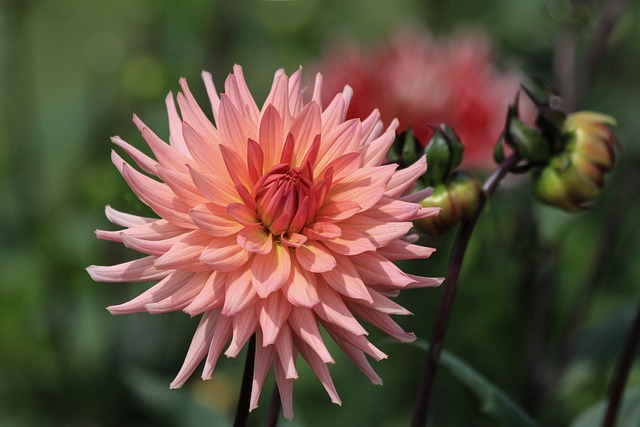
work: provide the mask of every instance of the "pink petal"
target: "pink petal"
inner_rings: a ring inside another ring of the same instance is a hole
[[[178,104],[183,118],[183,122],[187,122],[205,141],[210,141],[219,142],[218,132],[211,122],[201,109],[191,92],[187,84],[186,79],[180,78],[179,83],[183,92],[178,94],[177,97]],[[185,135],[186,142],[189,143],[187,136]]]
[[[423,156],[412,165],[395,173],[388,184],[388,189],[385,195],[392,197],[398,197],[405,193],[410,191],[414,187],[416,180],[426,172],[427,167],[426,160],[426,156]]]
[[[377,252],[386,258],[391,261],[402,260],[428,258],[437,249],[413,244],[401,239],[398,239],[391,242],[383,248],[379,248]]]
[[[274,371],[283,411],[283,416],[290,421],[292,420],[293,416],[293,380],[287,378],[281,366],[277,364],[274,364]]]
[[[336,265],[336,261],[333,255],[321,243],[309,240],[304,244],[296,249],[296,259],[305,270],[316,273],[331,271]]]
[[[161,269],[179,269],[189,271],[203,271],[208,270],[207,266],[203,264],[200,258],[203,251],[212,240],[211,236],[198,230],[196,230],[184,236],[178,241],[164,254],[157,259],[155,265]]]
[[[392,337],[401,342],[412,342],[416,339],[415,334],[406,332],[388,315],[352,302],[349,306],[353,312],[364,320],[371,324]]]
[[[162,280],[152,287],[138,296],[128,302],[118,305],[107,307],[107,310],[112,314],[125,314],[136,313],[145,311],[145,305],[161,301],[178,291],[183,285],[189,281],[194,274],[190,272],[174,271]]]
[[[226,316],[235,316],[246,307],[253,304],[258,298],[255,290],[251,283],[251,273],[249,269],[243,270],[235,270],[228,274],[227,280],[225,286],[226,295],[222,311],[222,314]]]
[[[194,184],[187,168],[185,168],[186,173],[182,173],[162,166],[158,166],[158,177],[168,185],[170,189],[174,192],[179,199],[191,206],[196,206],[203,203],[209,201],[202,195]]]
[[[242,69],[242,67],[237,64],[233,66],[233,73],[225,80],[225,94],[229,96],[235,105],[242,108],[246,122],[254,123],[258,123],[259,110],[247,86]]]
[[[396,135],[395,130],[398,126],[398,121],[394,119],[394,120],[386,131],[367,145],[364,155],[363,166],[374,166],[384,163],[386,154],[395,140]]]
[[[265,379],[274,357],[274,346],[264,346],[262,342],[260,331],[256,331],[256,336],[255,359],[249,410],[252,411],[258,407],[258,402]]]
[[[159,314],[174,311],[181,310],[185,308],[201,290],[210,274],[208,273],[200,273],[195,275],[178,290],[163,300],[145,305],[146,311],[151,314]]]
[[[366,252],[350,258],[363,280],[372,285],[385,285],[397,287],[403,287],[411,283],[415,283],[415,281],[407,275],[399,268],[394,264],[376,252]]]
[[[165,104],[167,109],[170,134],[170,145],[179,153],[187,159],[192,159],[184,139],[182,129],[182,120],[178,114],[172,92],[170,92],[165,99]]]
[[[310,308],[319,303],[319,300],[316,289],[316,278],[313,273],[309,273],[302,269],[296,261],[292,265],[292,271],[287,281],[284,283],[283,288],[284,293],[290,303],[297,306],[308,307]]]
[[[274,362],[274,368],[277,365],[282,368],[284,376],[288,379],[294,379],[298,378],[298,374],[296,370],[296,358],[297,354],[294,348],[291,332],[290,328],[287,323],[284,323],[279,332],[275,344],[276,352],[280,361],[280,365]]]
[[[336,291],[346,296],[356,299],[361,299],[372,303],[373,300],[359,274],[356,268],[347,256],[336,254],[335,256],[337,263],[335,268],[330,271],[321,273],[326,282]]]
[[[301,84],[301,75],[302,67],[300,67],[289,77],[289,110],[292,116],[294,117],[300,114],[303,104]],[[315,102],[313,99],[311,102]]]
[[[270,232],[261,224],[252,224],[244,227],[237,235],[237,244],[247,251],[265,256],[272,252],[273,244],[273,238]]]
[[[324,327],[334,339],[338,339],[348,343],[359,350],[372,357],[374,360],[379,361],[388,357],[385,353],[381,351],[370,342],[368,340],[365,335],[355,335],[331,323],[323,322]]]
[[[152,218],[142,217],[135,215],[124,213],[117,210],[113,208],[108,204],[105,208],[105,214],[108,220],[112,223],[120,226],[127,227],[131,227],[139,225],[143,225],[147,224],[151,222],[157,221],[157,218]]]
[[[329,287],[318,282],[318,291],[320,303],[313,307],[314,310],[320,318],[352,333],[356,335],[365,335],[368,333],[353,316],[344,303],[341,296]]]
[[[227,276],[226,273],[216,272],[209,273],[209,275],[201,290],[186,307],[181,310],[193,317],[201,313],[221,307],[223,305],[225,296],[225,285]]]
[[[266,109],[261,119],[259,133],[259,141],[264,154],[264,167],[267,171],[277,164],[278,159],[284,143],[283,125],[282,120],[276,109],[273,105],[267,105]]]
[[[302,307],[293,307],[288,322],[293,332],[309,346],[322,361],[324,363],[335,363],[324,343],[319,330],[316,318],[312,310]]]
[[[373,369],[367,359],[363,351],[359,350],[347,341],[345,341],[334,335],[331,336],[340,347],[351,359],[366,377],[375,385],[382,385],[382,380]]]
[[[412,283],[404,287],[404,289],[411,289],[429,287],[436,287],[441,285],[445,279],[443,278],[438,278],[418,276],[410,274],[407,275],[415,281],[415,283]]]
[[[309,238],[315,240],[326,240],[333,239],[339,237],[342,233],[340,227],[332,223],[326,222],[316,222],[309,225],[303,230],[303,234]]]
[[[190,162],[188,158],[183,156],[159,137],[150,129],[134,114],[133,121],[134,123],[151,149],[159,164],[167,168],[184,173],[187,171],[186,164]]]
[[[237,233],[244,227],[229,215],[224,207],[210,203],[206,203],[195,207],[190,210],[189,214],[194,224],[203,231],[212,236],[219,237],[229,236]]]
[[[156,173],[156,167],[158,166],[158,162],[152,159],[148,156],[132,146],[117,136],[111,138],[112,143],[122,148],[135,162],[141,169],[150,174],[155,175]]]
[[[261,301],[257,308],[258,312],[258,317],[263,336],[263,345],[267,346],[275,343],[282,327],[289,317],[291,310],[291,305],[284,297],[281,293],[271,293],[269,297]]]
[[[258,320],[254,308],[248,308],[250,309],[240,311],[236,316],[235,314],[232,321],[233,325],[233,334],[232,341],[224,354],[228,357],[236,357],[240,352],[251,336],[255,333],[258,326]]]
[[[252,225],[258,223],[259,221],[257,214],[255,210],[251,209],[242,203],[230,203],[226,208],[226,212],[234,219],[239,223],[245,225]]]
[[[174,389],[182,387],[186,381],[192,374],[200,362],[207,353],[209,348],[211,339],[220,313],[212,311],[204,314],[195,332],[183,364],[179,372],[175,378],[170,384],[170,388]]]
[[[212,238],[209,244],[201,253],[200,260],[212,270],[228,272],[241,267],[251,259],[251,254],[238,245],[236,236],[231,235],[226,237]]]
[[[213,114],[214,120],[217,122],[219,114],[219,110],[220,100],[218,93],[215,87],[211,73],[203,71],[201,75],[206,87],[207,94],[209,98]]]
[[[271,252],[264,254],[256,254],[253,258],[251,265],[251,280],[254,287],[260,298],[265,298],[270,294],[280,289],[288,279],[291,271],[291,259],[288,250],[279,244],[276,244]]]
[[[341,406],[342,402],[333,383],[331,376],[325,363],[304,343],[300,343],[298,346],[300,353],[307,362],[322,384],[330,397],[332,402]]]
[[[98,266],[92,265],[86,269],[93,280],[99,282],[142,282],[159,280],[165,278],[171,271],[161,271],[155,268],[154,263],[155,257],[149,256],[143,258],[111,266]]]
[[[328,220],[337,221],[341,221],[348,218],[361,211],[362,211],[362,207],[354,201],[345,200],[340,202],[325,203],[323,207],[318,212],[316,218],[328,218]]]
[[[211,378],[216,365],[224,347],[230,338],[232,333],[231,322],[231,318],[219,314],[217,323],[210,341],[210,345],[207,358],[205,362],[202,374],[202,379],[206,380]]]
[[[291,164],[297,166],[302,166],[302,160],[311,147],[315,136],[320,134],[321,125],[320,108],[316,103],[312,101],[305,106],[299,114],[295,117],[290,129],[292,135],[295,142],[295,152]]]

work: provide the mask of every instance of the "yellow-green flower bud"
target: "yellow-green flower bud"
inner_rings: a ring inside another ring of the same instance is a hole
[[[420,202],[424,207],[437,207],[441,208],[439,215],[420,219],[416,222],[416,226],[423,231],[431,235],[438,235],[443,233],[456,224],[462,221],[469,219],[477,209],[483,194],[482,186],[478,180],[472,175],[463,171],[456,171],[447,183],[441,183],[434,186],[432,195]]]
[[[545,167],[534,170],[532,174],[534,194],[543,202],[571,212],[575,212],[588,208],[591,201],[598,196],[604,185],[605,174],[613,167],[615,160],[615,146],[618,141],[608,125],[614,125],[615,121],[612,117],[598,113],[588,112],[577,112],[568,115],[561,130],[563,135],[567,136],[568,140],[563,150],[555,155]]]

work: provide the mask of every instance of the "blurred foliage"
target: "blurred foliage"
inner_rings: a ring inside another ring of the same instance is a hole
[[[136,201],[109,161],[109,136],[117,133],[140,148],[144,145],[129,119],[134,111],[160,135],[168,135],[163,96],[176,89],[179,76],[187,77],[197,97],[204,97],[204,85],[198,85],[200,70],[209,69],[220,83],[235,62],[243,65],[249,85],[260,101],[265,98],[275,69],[312,66],[326,45],[348,41],[373,46],[400,28],[425,27],[443,37],[466,25],[483,28],[492,37],[503,65],[521,67],[527,74],[553,81],[554,41],[567,26],[574,25],[579,53],[596,21],[598,1],[538,0],[525,2],[453,0],[289,0],[199,0],[154,2],[150,0],[4,0],[0,5],[0,425],[131,426],[197,426],[227,424],[234,414],[243,361],[222,360],[212,381],[190,380],[183,389],[170,391],[167,386],[179,368],[198,320],[182,314],[111,317],[103,307],[130,299],[146,285],[94,284],[83,269],[90,264],[108,265],[134,258],[134,253],[94,238],[94,228],[110,228],[103,214],[104,205],[139,214],[147,208]],[[562,426],[602,399],[638,297],[640,273],[640,242],[633,231],[640,212],[640,148],[634,144],[640,134],[636,97],[640,90],[640,33],[637,29],[640,6],[636,3],[626,12],[611,39],[586,99],[586,107],[615,116],[624,151],[595,209],[574,217],[534,203],[522,178],[510,180],[500,189],[480,221],[466,261],[445,347],[477,369],[545,426]],[[346,425],[407,426],[424,355],[416,346],[385,346],[391,358],[375,365],[386,385],[374,388],[338,350],[331,370],[344,402],[342,408],[332,405],[310,370],[302,366],[295,387],[296,426]],[[473,397],[450,373],[439,374],[432,406],[434,425],[474,425],[478,415]],[[399,300],[417,315],[399,321],[422,338],[428,338],[440,290],[406,291]],[[428,263],[406,263],[409,269],[429,275],[444,275],[452,233],[427,241],[439,250]],[[260,406],[250,418],[251,425],[262,424],[273,380],[269,376]],[[630,383],[640,384],[640,369],[636,367]],[[571,17],[575,6],[584,11]],[[373,342],[381,336],[372,330]]]

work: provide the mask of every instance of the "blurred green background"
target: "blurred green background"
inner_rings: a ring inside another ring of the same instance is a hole
[[[426,28],[441,37],[468,25],[489,32],[502,63],[521,68],[529,75],[553,81],[554,42],[565,28],[575,27],[578,52],[582,52],[602,2],[550,0],[519,1],[427,0],[154,1],[148,0],[3,0],[0,4],[0,426],[190,426],[231,425],[244,360],[221,360],[212,381],[201,382],[198,371],[183,389],[170,391],[167,385],[177,373],[198,321],[183,314],[111,316],[103,307],[126,301],[147,285],[94,284],[83,268],[91,264],[108,265],[132,259],[138,255],[116,244],[95,240],[93,229],[111,229],[102,211],[106,204],[133,213],[145,211],[109,161],[110,136],[117,134],[141,149],[144,144],[129,119],[134,112],[161,136],[168,136],[164,98],[183,75],[201,100],[204,94],[199,75],[202,69],[211,71],[219,88],[235,62],[243,66],[249,85],[260,104],[265,97],[275,70],[283,67],[289,72],[317,61],[327,44],[353,42],[372,47],[406,27]],[[595,210],[572,216],[532,202],[527,185],[516,180],[500,189],[481,220],[466,261],[445,347],[490,379],[544,425],[561,427],[602,398],[638,299],[640,272],[640,241],[635,234],[640,216],[639,137],[640,54],[639,5],[635,1],[622,17],[610,40],[583,106],[616,116],[623,151]],[[292,426],[407,426],[425,353],[418,346],[390,344],[374,332],[372,337],[391,358],[375,365],[386,385],[372,387],[347,358],[334,351],[337,363],[330,368],[344,402],[342,407],[333,406],[310,370],[304,367],[294,389],[295,417]],[[433,426],[500,425],[478,412],[475,397],[444,368],[439,373],[433,403]],[[404,327],[427,340],[440,290],[406,291],[399,300],[417,315],[399,320]],[[406,266],[425,275],[444,275],[453,234],[426,242],[439,249],[429,262]],[[250,425],[262,425],[272,385],[269,377],[259,407],[250,418]],[[640,384],[640,368],[631,376],[631,387]],[[572,20],[571,7],[581,9]]]

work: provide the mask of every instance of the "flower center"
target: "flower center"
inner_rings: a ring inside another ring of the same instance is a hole
[[[281,164],[275,166],[258,181],[254,190],[254,195],[257,205],[257,213],[263,225],[274,235],[279,235],[285,232],[299,232],[307,222],[313,185],[311,172],[298,167],[290,168],[289,164]]]

